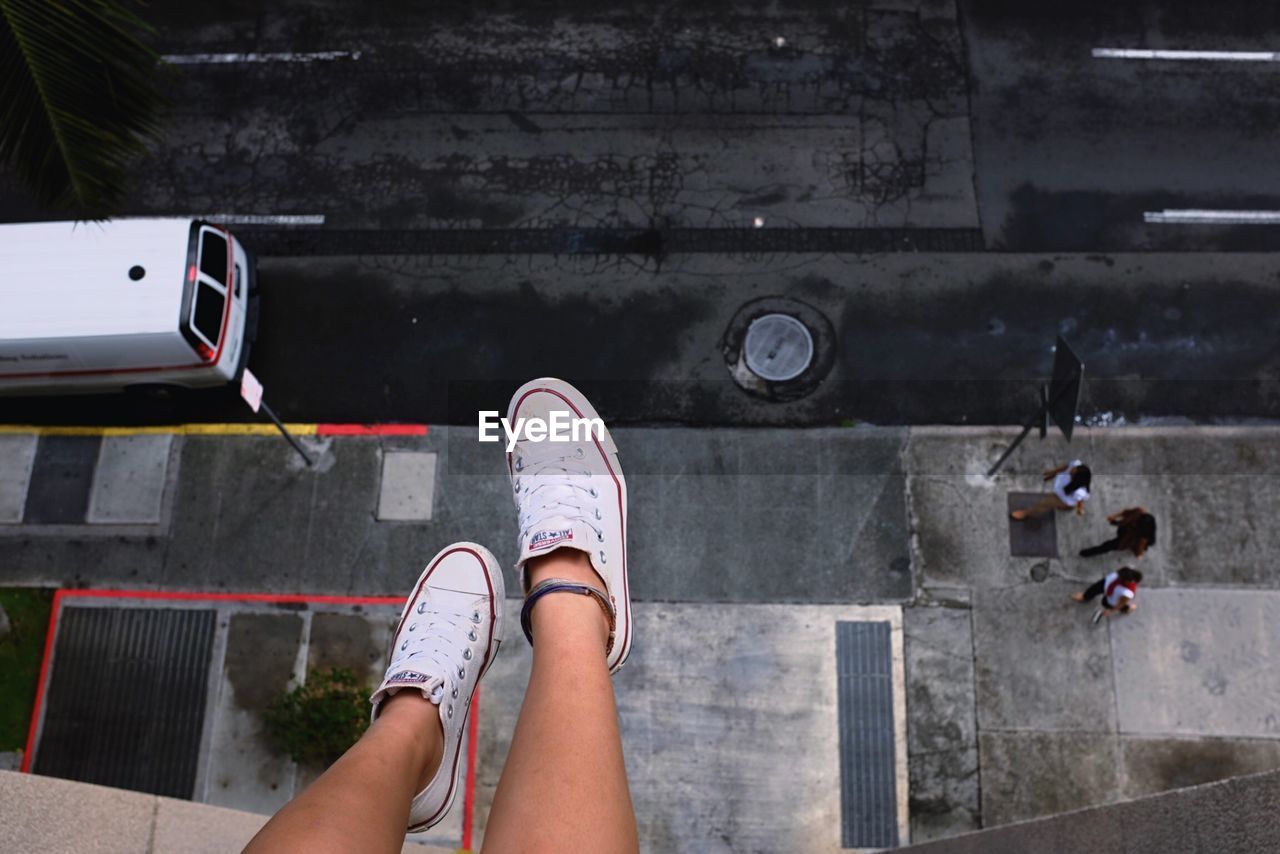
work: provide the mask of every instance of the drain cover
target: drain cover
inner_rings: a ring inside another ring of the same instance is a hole
[[[804,324],[792,316],[779,313],[770,313],[762,316],[752,321],[746,333],[743,349],[747,367],[759,377],[772,382],[785,382],[800,376],[811,364],[814,352],[814,345],[812,335]]]

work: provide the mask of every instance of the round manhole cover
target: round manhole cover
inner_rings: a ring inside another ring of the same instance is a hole
[[[751,322],[745,336],[743,350],[747,367],[759,377],[772,382],[785,382],[800,376],[810,365],[814,352],[813,338],[808,328],[800,321],[789,315],[779,313],[765,314]]]

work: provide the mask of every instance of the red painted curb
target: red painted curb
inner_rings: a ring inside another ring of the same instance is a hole
[[[239,593],[96,589],[75,590],[59,589],[54,593],[37,686],[37,690],[20,771],[30,774],[37,732],[46,692],[60,612],[64,600],[71,598],[125,599],[224,602],[231,601],[294,604],[403,605],[403,597]],[[462,848],[470,849],[471,821],[474,801],[475,771],[479,727],[478,706],[478,686],[471,708],[472,718],[468,749],[468,770],[465,786]]]
[[[263,602],[287,604],[382,604],[403,605],[404,597],[368,597],[333,595],[238,593],[195,591],[191,592],[175,591],[98,589],[64,589],[55,594],[55,601],[60,597],[192,601],[232,601]]]
[[[465,851],[471,851],[473,817],[474,813],[474,793],[477,767],[480,687],[478,683],[474,691],[470,711],[471,716],[468,739],[467,768],[467,778],[465,782],[461,848]]]
[[[60,610],[61,600],[66,591],[60,589],[55,591],[51,608],[37,686],[37,690],[21,765],[19,770],[23,773],[30,773],[30,769],[40,712],[42,708],[51,661],[57,622]]]
[[[428,434],[429,429],[428,425],[422,424],[316,424],[316,436],[424,436]]]

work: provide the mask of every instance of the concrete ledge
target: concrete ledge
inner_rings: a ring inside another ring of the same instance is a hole
[[[1280,772],[1274,771],[1165,793],[1137,800],[1092,808],[904,848],[926,854],[1021,854],[1033,851],[1060,854],[1093,854],[1099,850],[1122,851],[1128,854],[1165,854],[1174,850],[1183,854],[1256,854],[1280,850],[1280,815],[1274,807],[1280,800]]]
[[[7,851],[40,852],[44,854],[89,854],[93,852],[128,854],[218,854],[241,851],[269,817],[190,802],[35,775],[0,771],[0,847]],[[449,850],[406,842],[404,850],[416,854],[440,854]]]

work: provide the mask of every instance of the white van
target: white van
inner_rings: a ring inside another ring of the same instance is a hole
[[[214,386],[237,380],[245,363],[256,320],[255,260],[224,227],[197,220],[160,218],[106,221],[0,224],[0,394],[105,391],[129,389]]]

